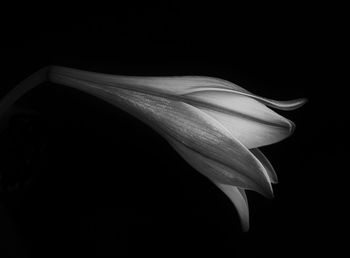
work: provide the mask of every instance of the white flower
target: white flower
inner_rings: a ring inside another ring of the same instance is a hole
[[[284,110],[291,110],[299,107],[305,103],[305,99],[300,99],[289,101],[277,101],[257,96],[234,84],[217,78],[193,76],[171,77],[141,77],[109,75],[56,66],[51,66],[45,72],[49,80],[55,83],[71,86],[99,97],[133,115],[149,125],[166,139],[177,152],[194,168],[207,177],[230,198],[237,210],[244,230],[249,230],[249,212],[245,190],[253,190],[267,197],[273,197],[272,183],[277,183],[277,177],[274,169],[258,147],[275,143],[284,139],[292,133],[295,127],[292,122],[271,110],[267,106]]]

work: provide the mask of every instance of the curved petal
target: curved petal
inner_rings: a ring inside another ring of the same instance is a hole
[[[287,111],[294,110],[301,107],[302,106],[307,102],[307,99],[303,98],[293,99],[295,100],[283,101],[279,101],[261,97],[256,96],[254,98],[271,107],[281,110],[285,110]]]
[[[167,77],[137,76],[126,76],[106,74],[80,70],[72,68],[57,66],[51,66],[49,72],[48,76],[51,81],[56,82],[59,77],[66,76],[93,83],[108,85],[112,87],[116,87],[136,90],[141,91],[155,92],[177,96],[181,96],[202,91],[216,91],[229,92],[253,98],[269,106],[283,110],[291,110],[301,107],[306,101],[306,99],[299,99],[287,101],[278,101],[258,96],[231,82],[221,79],[212,77],[200,76],[171,76]]]
[[[258,101],[249,97],[233,93],[218,91],[202,91],[186,95],[186,101],[191,104],[199,108],[213,117],[229,130],[233,136],[249,149],[271,144],[278,142],[288,137],[294,131],[294,124],[287,119],[281,116]]]
[[[222,184],[214,182],[216,186],[224,192],[232,202],[234,205],[237,211],[240,218],[241,223],[243,231],[247,232],[249,229],[249,212],[248,201],[244,190],[234,186]]]
[[[50,66],[49,78],[54,81],[59,77],[65,76],[87,81],[94,83],[112,86],[112,87],[116,87],[143,91],[146,90],[150,92],[154,91],[166,94],[179,95],[203,90],[204,89],[214,89],[218,88],[227,89],[249,94],[249,92],[239,86],[222,79],[203,76],[170,76],[166,77],[142,76],[134,76],[114,75],[94,72],[59,66]]]
[[[193,87],[192,91],[187,93],[184,93],[183,96],[189,95],[206,91],[214,92],[231,93],[252,98],[257,100],[263,104],[281,110],[285,110],[287,111],[296,109],[302,106],[307,102],[307,98],[300,98],[292,100],[282,101],[275,100],[259,96],[248,91],[236,85],[231,83],[233,85],[232,88],[223,87],[220,85],[216,86],[212,85],[204,87]],[[229,83],[231,82],[226,82]]]
[[[262,163],[266,170],[271,182],[275,184],[279,183],[278,182],[278,178],[276,173],[273,167],[269,161],[266,157],[260,150],[256,148],[257,149],[250,149],[250,151],[254,154],[256,158],[258,158],[261,163]]]

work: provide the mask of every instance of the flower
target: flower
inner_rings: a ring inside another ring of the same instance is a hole
[[[271,164],[258,147],[272,144],[282,140],[291,135],[295,127],[292,122],[273,111],[267,106],[283,110],[290,110],[298,108],[305,103],[305,99],[298,99],[290,101],[277,101],[258,96],[230,82],[216,78],[196,76],[166,77],[146,77],[124,76],[104,74],[57,66],[51,66],[41,72],[46,74],[46,78],[52,82],[76,88],[101,98],[138,118],[147,124],[163,136],[185,161],[209,179],[228,196],[238,211],[242,226],[245,231],[249,229],[249,211],[245,190],[253,190],[269,198],[273,197],[272,183],[277,183],[277,176]]]

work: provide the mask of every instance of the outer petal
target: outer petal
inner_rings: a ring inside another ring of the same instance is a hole
[[[137,76],[126,76],[106,74],[80,70],[72,68],[57,66],[51,66],[49,77],[53,78],[57,75],[71,76],[71,77],[92,82],[93,83],[108,85],[115,87],[121,87],[129,89],[152,92],[158,92],[163,94],[178,95],[185,94],[198,91],[202,91],[204,89],[215,89],[220,88],[232,91],[233,90],[244,93],[249,94],[249,92],[239,86],[218,78],[202,76],[183,76],[155,77],[149,76],[145,77]]]
[[[261,97],[255,96],[254,97],[254,98],[260,101],[264,104],[269,106],[280,110],[284,110],[288,111],[293,110],[299,108],[304,105],[307,101],[307,99],[303,98],[293,99],[295,100],[283,101],[279,101]]]
[[[209,91],[227,93],[232,93],[252,98],[257,100],[263,104],[281,110],[285,110],[287,111],[296,109],[304,105],[308,100],[304,98],[300,98],[292,100],[282,101],[274,100],[256,95],[246,90],[239,86],[229,82],[221,80],[224,84],[214,84],[209,86],[201,87],[193,87],[189,92],[182,94],[185,95],[202,92],[203,91]],[[217,78],[212,78],[215,79]]]
[[[218,183],[215,183],[217,186],[219,188],[227,195],[234,205],[237,211],[240,218],[241,223],[243,231],[248,231],[249,229],[249,210],[247,198],[244,190],[237,187],[232,186]]]
[[[255,99],[242,95],[228,92],[218,91],[202,91],[186,95],[186,98],[189,103],[196,106],[207,113],[212,116],[226,127],[236,139],[237,139],[249,149],[271,144],[282,140],[287,137],[293,132],[294,126],[292,122],[276,113]]]
[[[108,85],[115,87],[123,87],[127,89],[132,89],[141,91],[156,92],[167,94],[180,96],[192,93],[211,90],[216,91],[229,92],[253,98],[265,104],[278,109],[285,110],[290,110],[298,108],[303,105],[306,101],[305,99],[299,99],[287,101],[277,101],[258,96],[231,82],[221,79],[212,77],[200,76],[182,76],[160,77],[121,76],[93,72],[58,66],[51,66],[50,69],[49,78],[54,80],[54,77],[59,74],[85,80],[94,83]]]
[[[125,89],[162,97],[188,103],[201,108],[214,117],[222,124],[230,130],[231,134],[248,148],[253,148],[274,143],[279,141],[287,137],[292,133],[294,126],[292,122],[286,119],[264,106],[261,102],[283,109],[292,108],[301,105],[302,101],[290,102],[279,102],[266,99],[257,96],[236,85],[221,79],[206,77],[187,76],[177,77],[140,77],[111,75],[84,71],[65,67],[54,66],[50,68],[49,78],[54,82],[62,83],[62,78],[77,80],[96,85],[103,85],[112,89]]]

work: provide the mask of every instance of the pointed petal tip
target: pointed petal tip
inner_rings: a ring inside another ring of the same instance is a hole
[[[308,99],[304,98],[300,98],[296,99],[287,101],[281,101],[277,104],[274,107],[281,110],[289,111],[297,109],[301,107],[308,102]]]
[[[261,182],[260,180],[258,183],[258,181],[254,184],[254,188],[249,190],[252,190],[257,192],[264,196],[265,198],[272,199],[274,198],[273,188],[272,187],[272,183],[265,168],[264,167],[265,172]],[[247,189],[249,189],[248,187]]]
[[[273,184],[277,184],[278,182],[278,177],[276,172],[272,165],[269,161],[267,157],[264,155],[262,151],[257,148],[253,148],[255,149],[250,149],[251,153],[253,153],[255,157],[259,160],[264,167],[267,173],[269,181]]]
[[[269,199],[274,199],[275,195],[274,197],[273,189],[271,184],[269,184],[267,188],[267,186],[265,187],[263,187],[256,191],[261,194],[265,197]]]
[[[297,98],[299,99],[291,100],[290,103],[289,109],[286,110],[292,110],[297,109],[301,107],[308,102],[308,99],[306,98]]]
[[[223,184],[213,181],[215,185],[224,192],[234,205],[238,214],[239,215],[241,228],[243,232],[247,232],[249,229],[249,210],[247,197],[244,189],[240,188],[230,185]]]
[[[248,233],[250,228],[249,223],[241,223],[241,228],[243,233]]]
[[[306,98],[300,98],[300,100],[302,103],[302,105],[306,104],[309,100]]]
[[[294,133],[296,126],[294,122],[290,120],[287,121],[290,123],[289,136],[290,136]]]
[[[292,100],[284,101],[279,101],[271,99],[264,98],[256,96],[253,97],[260,101],[264,104],[273,108],[286,111],[289,111],[297,109],[301,107],[306,103],[308,102],[308,99],[304,98],[300,98]]]
[[[279,182],[278,177],[276,177],[276,179],[275,177],[273,181],[270,181],[274,184],[278,184]]]

